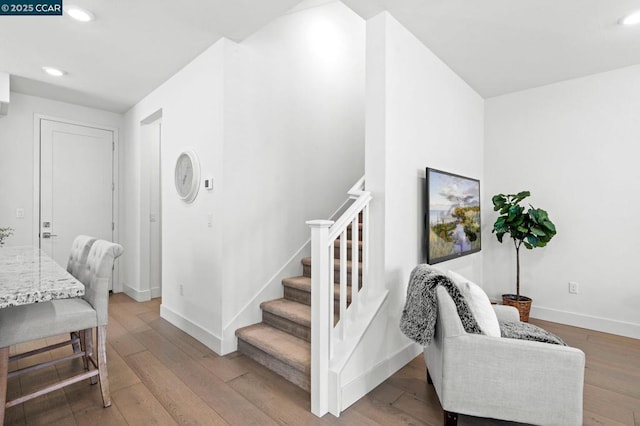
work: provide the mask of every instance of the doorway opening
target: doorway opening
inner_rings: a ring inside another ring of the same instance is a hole
[[[161,297],[162,289],[162,231],[161,158],[162,113],[161,109],[141,122],[141,153],[142,165],[141,169],[143,186],[142,191],[142,207],[141,211],[143,216],[141,234],[141,285],[149,290],[148,297],[153,298]]]

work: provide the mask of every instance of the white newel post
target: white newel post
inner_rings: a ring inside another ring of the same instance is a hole
[[[329,243],[329,227],[335,222],[326,220],[314,220],[305,222],[311,227],[311,256],[312,260],[311,267],[311,362],[311,412],[319,418],[328,412],[328,384],[330,353],[330,334],[333,323],[333,316],[330,310],[330,301],[333,297],[333,286],[329,281],[330,248]]]

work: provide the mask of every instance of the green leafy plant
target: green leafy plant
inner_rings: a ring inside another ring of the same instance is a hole
[[[3,227],[5,228],[0,228],[0,247],[4,245],[4,240],[6,239],[13,234],[14,229],[13,229],[9,227]]]
[[[516,254],[516,300],[520,300],[520,271],[519,250],[523,244],[528,249],[546,246],[556,233],[556,229],[545,210],[531,206],[527,209],[519,204],[530,195],[530,191],[523,191],[516,194],[499,194],[492,197],[494,211],[499,211],[500,215],[494,224],[492,232],[496,234],[498,240],[501,244],[505,234],[509,234],[514,243]]]

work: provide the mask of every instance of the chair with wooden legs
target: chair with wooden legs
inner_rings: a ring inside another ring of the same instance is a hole
[[[84,235],[79,235],[73,240],[67,265],[67,271],[77,279],[80,279],[80,271],[86,268],[87,259],[91,247],[97,239],[93,237]],[[80,333],[79,331],[70,332],[70,337],[74,352],[79,352],[83,346],[82,342],[84,338],[84,333]]]
[[[5,409],[80,381],[87,379],[99,379],[104,408],[111,405],[107,370],[106,349],[106,328],[108,317],[109,286],[115,259],[122,254],[123,248],[119,244],[98,240],[92,245],[87,258],[86,266],[79,271],[79,279],[85,286],[85,295],[81,298],[61,299],[0,309],[0,424],[4,421]],[[84,335],[85,345],[81,351],[64,357],[14,371],[8,372],[9,362],[67,345],[68,341],[10,357],[9,352],[10,346],[53,336],[70,333],[79,330]],[[80,358],[87,358],[87,369],[76,375],[46,386],[38,390],[6,402],[8,378],[40,369],[68,360]],[[94,356],[92,330],[97,328],[97,361]]]
[[[67,271],[78,279],[79,279],[81,269],[86,268],[87,259],[92,245],[97,239],[93,237],[84,235],[78,235],[72,243],[69,258],[67,264]]]

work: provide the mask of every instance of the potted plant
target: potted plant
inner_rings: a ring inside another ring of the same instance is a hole
[[[528,249],[546,246],[556,233],[556,229],[545,210],[531,206],[527,209],[519,204],[530,195],[530,191],[523,191],[516,194],[499,194],[492,197],[494,211],[499,211],[500,215],[494,224],[492,232],[496,234],[498,241],[502,244],[504,235],[508,233],[514,244],[516,252],[516,294],[502,294],[503,304],[514,306],[519,310],[521,321],[528,321],[531,303],[531,299],[520,295],[520,262],[519,257],[520,249],[523,244]]]
[[[1,248],[4,244],[4,240],[8,238],[9,236],[13,235],[13,229],[9,227],[3,227],[5,228],[0,228],[0,246]]]

